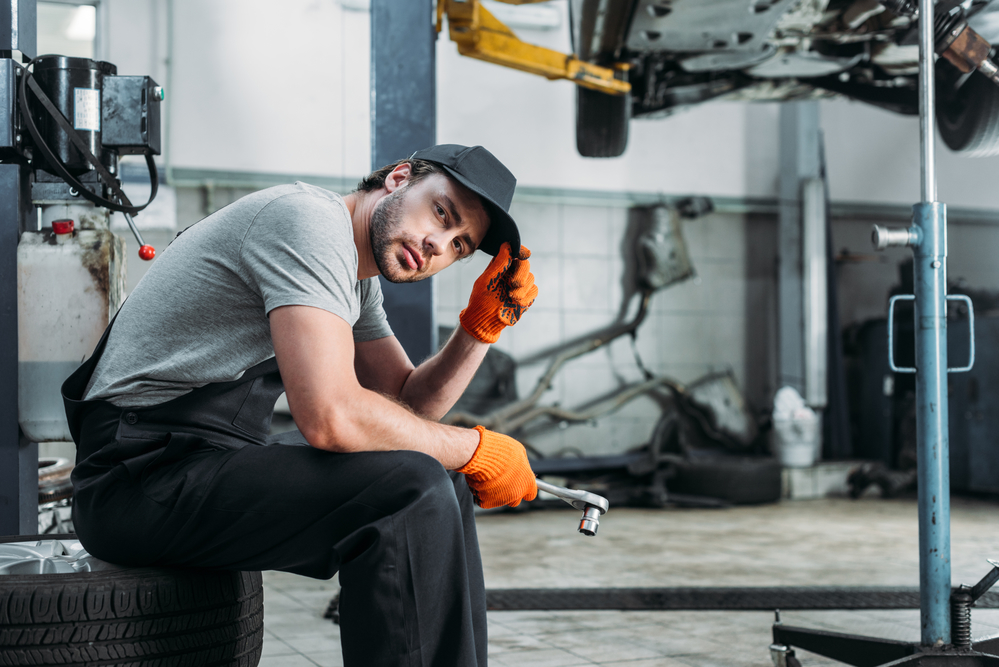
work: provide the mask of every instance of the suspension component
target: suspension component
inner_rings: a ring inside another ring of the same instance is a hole
[[[971,28],[965,19],[961,18],[956,21],[952,21],[950,26],[943,26],[944,30],[937,30],[936,51],[963,73],[968,73],[977,69],[999,86],[999,68],[988,58],[992,47],[989,42]]]
[[[934,17],[934,46],[936,53],[950,62],[962,73],[967,74],[977,69],[999,86],[999,67],[989,59],[991,44],[969,26],[962,7],[958,6],[948,9],[938,10]],[[915,19],[919,17],[918,4],[910,0],[882,0],[881,4],[898,16],[905,16]]]

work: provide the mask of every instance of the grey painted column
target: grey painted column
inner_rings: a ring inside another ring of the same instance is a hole
[[[416,151],[434,144],[436,125],[435,46],[436,35],[432,22],[434,17],[432,0],[371,0],[371,64],[372,166],[373,170],[407,157]],[[395,334],[414,363],[418,363],[435,352],[438,345],[434,278],[410,284],[393,284],[381,278],[386,313]]]
[[[805,243],[803,203],[806,195],[806,184],[820,178],[820,135],[818,102],[810,101],[785,103],[780,106],[779,127],[780,146],[778,308],[778,386],[792,386],[806,396],[806,356]]]
[[[0,535],[37,534],[38,494],[37,475],[38,445],[22,440],[18,423],[18,330],[17,307],[17,247],[20,233],[31,211],[28,170],[17,164],[0,164]],[[0,4],[0,124],[0,144],[5,148],[11,145],[15,97],[13,87],[15,69],[11,52],[18,51],[28,57],[36,56],[37,25],[35,0],[7,0]]]
[[[20,229],[31,209],[27,170],[16,164],[0,164],[0,342],[0,447],[0,535],[37,534],[38,498],[38,444],[27,442],[21,437],[18,421],[18,340],[17,295],[17,247]]]

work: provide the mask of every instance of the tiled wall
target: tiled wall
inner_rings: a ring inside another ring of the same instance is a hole
[[[714,214],[683,222],[683,232],[697,277],[664,289],[653,296],[648,317],[638,330],[636,348],[649,371],[688,383],[712,371],[731,370],[751,401],[767,400],[772,390],[768,374],[773,313],[771,280],[775,244],[766,240],[774,235],[774,225],[745,216]],[[631,290],[632,255],[629,227],[638,221],[625,207],[515,202],[512,212],[521,227],[523,240],[532,250],[531,264],[540,292],[536,303],[515,327],[504,332],[497,346],[518,361],[518,395],[528,395],[552,358],[550,352],[620,321],[626,293]],[[567,448],[589,454],[621,452],[647,441],[662,409],[654,398],[640,397],[598,422],[532,432],[527,440],[548,455]],[[606,347],[567,363],[541,401],[574,409],[621,386],[643,380],[627,335]],[[441,326],[455,326],[473,283],[490,259],[480,255],[438,275],[438,316]],[[630,302],[629,319],[637,308],[637,298]]]

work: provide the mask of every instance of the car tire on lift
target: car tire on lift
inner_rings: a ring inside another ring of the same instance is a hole
[[[628,140],[628,130],[631,111],[631,95],[611,95],[578,86],[576,86],[576,140],[578,153],[585,157],[603,158],[620,156],[625,151]]]
[[[263,597],[261,572],[113,567],[115,569],[46,574],[0,574],[0,665],[86,665],[150,667],[170,664],[239,667],[256,667],[261,657],[263,633]],[[76,538],[64,535],[0,537],[0,544]]]
[[[985,157],[999,155],[999,87],[979,72],[975,71],[955,93],[947,94],[946,89],[948,79],[942,79],[937,104],[937,124],[942,138],[951,150],[968,157]]]

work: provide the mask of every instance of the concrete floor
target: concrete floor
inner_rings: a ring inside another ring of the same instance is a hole
[[[893,585],[918,585],[916,500],[827,499],[718,510],[660,510],[614,509],[602,520],[599,535],[589,539],[575,532],[578,513],[571,509],[518,513],[481,514],[478,521],[487,588],[555,587]],[[489,612],[490,664],[495,667],[612,665],[618,667],[769,667],[770,612],[574,612]],[[321,616],[338,585],[280,573],[265,573],[265,639],[262,667],[341,666],[338,628]],[[999,557],[999,505],[998,501],[955,498],[952,502],[952,564],[954,583],[975,583],[989,570],[985,559]],[[784,623],[907,640],[919,640],[918,610],[784,612]],[[999,634],[999,610],[974,610],[973,627],[975,637]],[[804,667],[840,664],[800,651]]]

